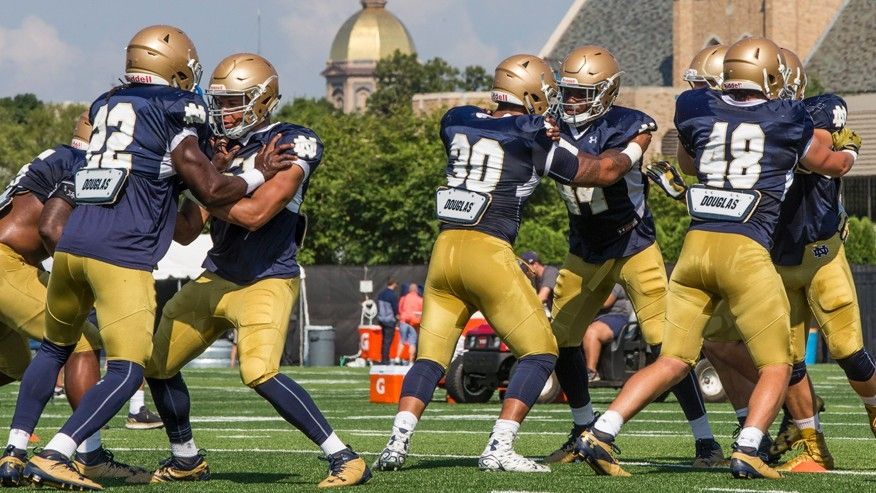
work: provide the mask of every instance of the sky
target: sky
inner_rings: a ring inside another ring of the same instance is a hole
[[[324,69],[333,37],[344,21],[361,9],[360,0],[221,0],[199,1],[180,0],[122,1],[97,0],[81,2],[29,0],[4,3],[0,26],[0,98],[30,91],[45,101],[60,102],[67,101],[88,102],[110,87],[123,74],[125,45],[140,28],[155,24],[172,24],[184,30],[194,42],[204,69],[204,86],[218,61],[232,53],[257,50],[259,45],[257,11],[261,12],[261,54],[274,64],[280,75],[281,91],[287,101],[299,96],[320,97],[324,96],[324,79],[318,74]],[[573,2],[568,0],[388,0],[387,7],[408,27],[421,60],[440,56],[454,66],[481,65],[490,70],[505,57],[521,52],[538,53]]]

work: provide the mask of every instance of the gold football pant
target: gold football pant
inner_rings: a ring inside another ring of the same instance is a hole
[[[213,273],[206,272],[197,279],[184,285],[164,307],[160,324],[154,338],[154,350],[146,369],[146,377],[169,378],[179,372],[184,365],[202,353],[229,329],[238,328],[238,355],[240,363],[240,375],[244,384],[254,387],[268,380],[277,374],[286,339],[291,311],[298,297],[300,279],[265,279],[248,286],[241,286],[226,280]]]
[[[0,244],[0,372],[19,380],[30,361],[30,352],[28,338],[40,341],[44,338],[46,329],[45,311],[46,305],[48,274],[29,264],[11,248],[4,244]],[[101,345],[97,328],[86,321],[83,332],[74,351],[79,352],[100,349]]]
[[[790,305],[790,320],[793,336],[793,362],[802,362],[805,358],[805,348],[808,335],[808,323],[812,314],[824,336],[832,359],[843,359],[863,348],[862,326],[855,285],[839,234],[828,239],[806,245],[802,264],[795,266],[776,266],[788,296]],[[706,339],[725,341],[740,340],[724,303],[718,305],[706,331]]]
[[[424,292],[424,301],[417,358],[433,361],[447,368],[462,330],[473,312],[480,310],[490,325],[508,346],[517,358],[539,354],[558,355],[558,348],[543,308],[532,286],[520,268],[515,255],[507,242],[481,232],[468,230],[445,230],[439,234],[432,251]]]
[[[154,284],[151,272],[121,267],[94,259],[63,252],[56,252],[47,292],[45,339],[59,345],[72,345],[78,341],[87,323],[86,318],[93,306],[97,310],[100,337],[108,360],[125,360],[144,366],[151,352],[156,302]]]
[[[552,326],[559,347],[573,347],[581,345],[584,333],[599,311],[616,283],[620,283],[624,288],[633,306],[646,343],[654,345],[662,343],[667,277],[659,246],[655,243],[647,248],[629,257],[609,260],[600,264],[591,264],[574,255],[569,254],[559,274],[555,291]]]
[[[720,300],[726,301],[730,314],[757,368],[778,364],[792,364],[791,346],[793,337],[790,327],[788,298],[767,250],[753,240],[742,235],[693,230],[687,233],[678,262],[671,276],[667,298],[666,323],[661,355],[677,358],[693,366],[699,358],[706,324]]]
[[[797,266],[777,266],[777,271],[781,276],[788,294],[791,308],[791,325],[795,335],[794,344],[794,362],[804,361],[810,309],[823,333],[832,359],[843,359],[863,348],[862,326],[855,285],[840,236],[836,234],[828,240],[811,243],[806,246],[802,263]]]

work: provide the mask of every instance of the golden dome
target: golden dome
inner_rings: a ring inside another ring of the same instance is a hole
[[[342,26],[335,37],[331,47],[329,62],[369,60],[376,61],[391,55],[397,50],[406,54],[415,52],[413,40],[404,25],[391,13],[385,9],[386,0],[361,0],[363,9],[348,19]]]

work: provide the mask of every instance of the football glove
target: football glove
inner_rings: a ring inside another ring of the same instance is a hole
[[[658,161],[643,165],[643,170],[651,181],[661,188],[667,196],[677,200],[682,200],[684,199],[687,188],[678,170],[667,161]]]
[[[861,147],[862,141],[861,137],[848,127],[845,127],[831,134],[832,138],[833,148],[836,150],[850,150],[858,153]]]

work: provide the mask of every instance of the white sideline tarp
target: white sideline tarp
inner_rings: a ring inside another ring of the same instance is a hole
[[[206,255],[213,245],[209,234],[201,234],[191,244],[184,246],[173,241],[167,253],[159,262],[157,268],[153,272],[153,276],[156,280],[175,279],[196,279],[204,270],[201,266]]]
[[[206,255],[213,245],[209,234],[200,234],[191,244],[184,246],[173,241],[167,253],[159,262],[157,268],[153,272],[153,276],[156,280],[177,279],[196,279],[204,270],[201,266]],[[45,270],[50,272],[52,268],[52,256],[43,261],[42,265]]]

